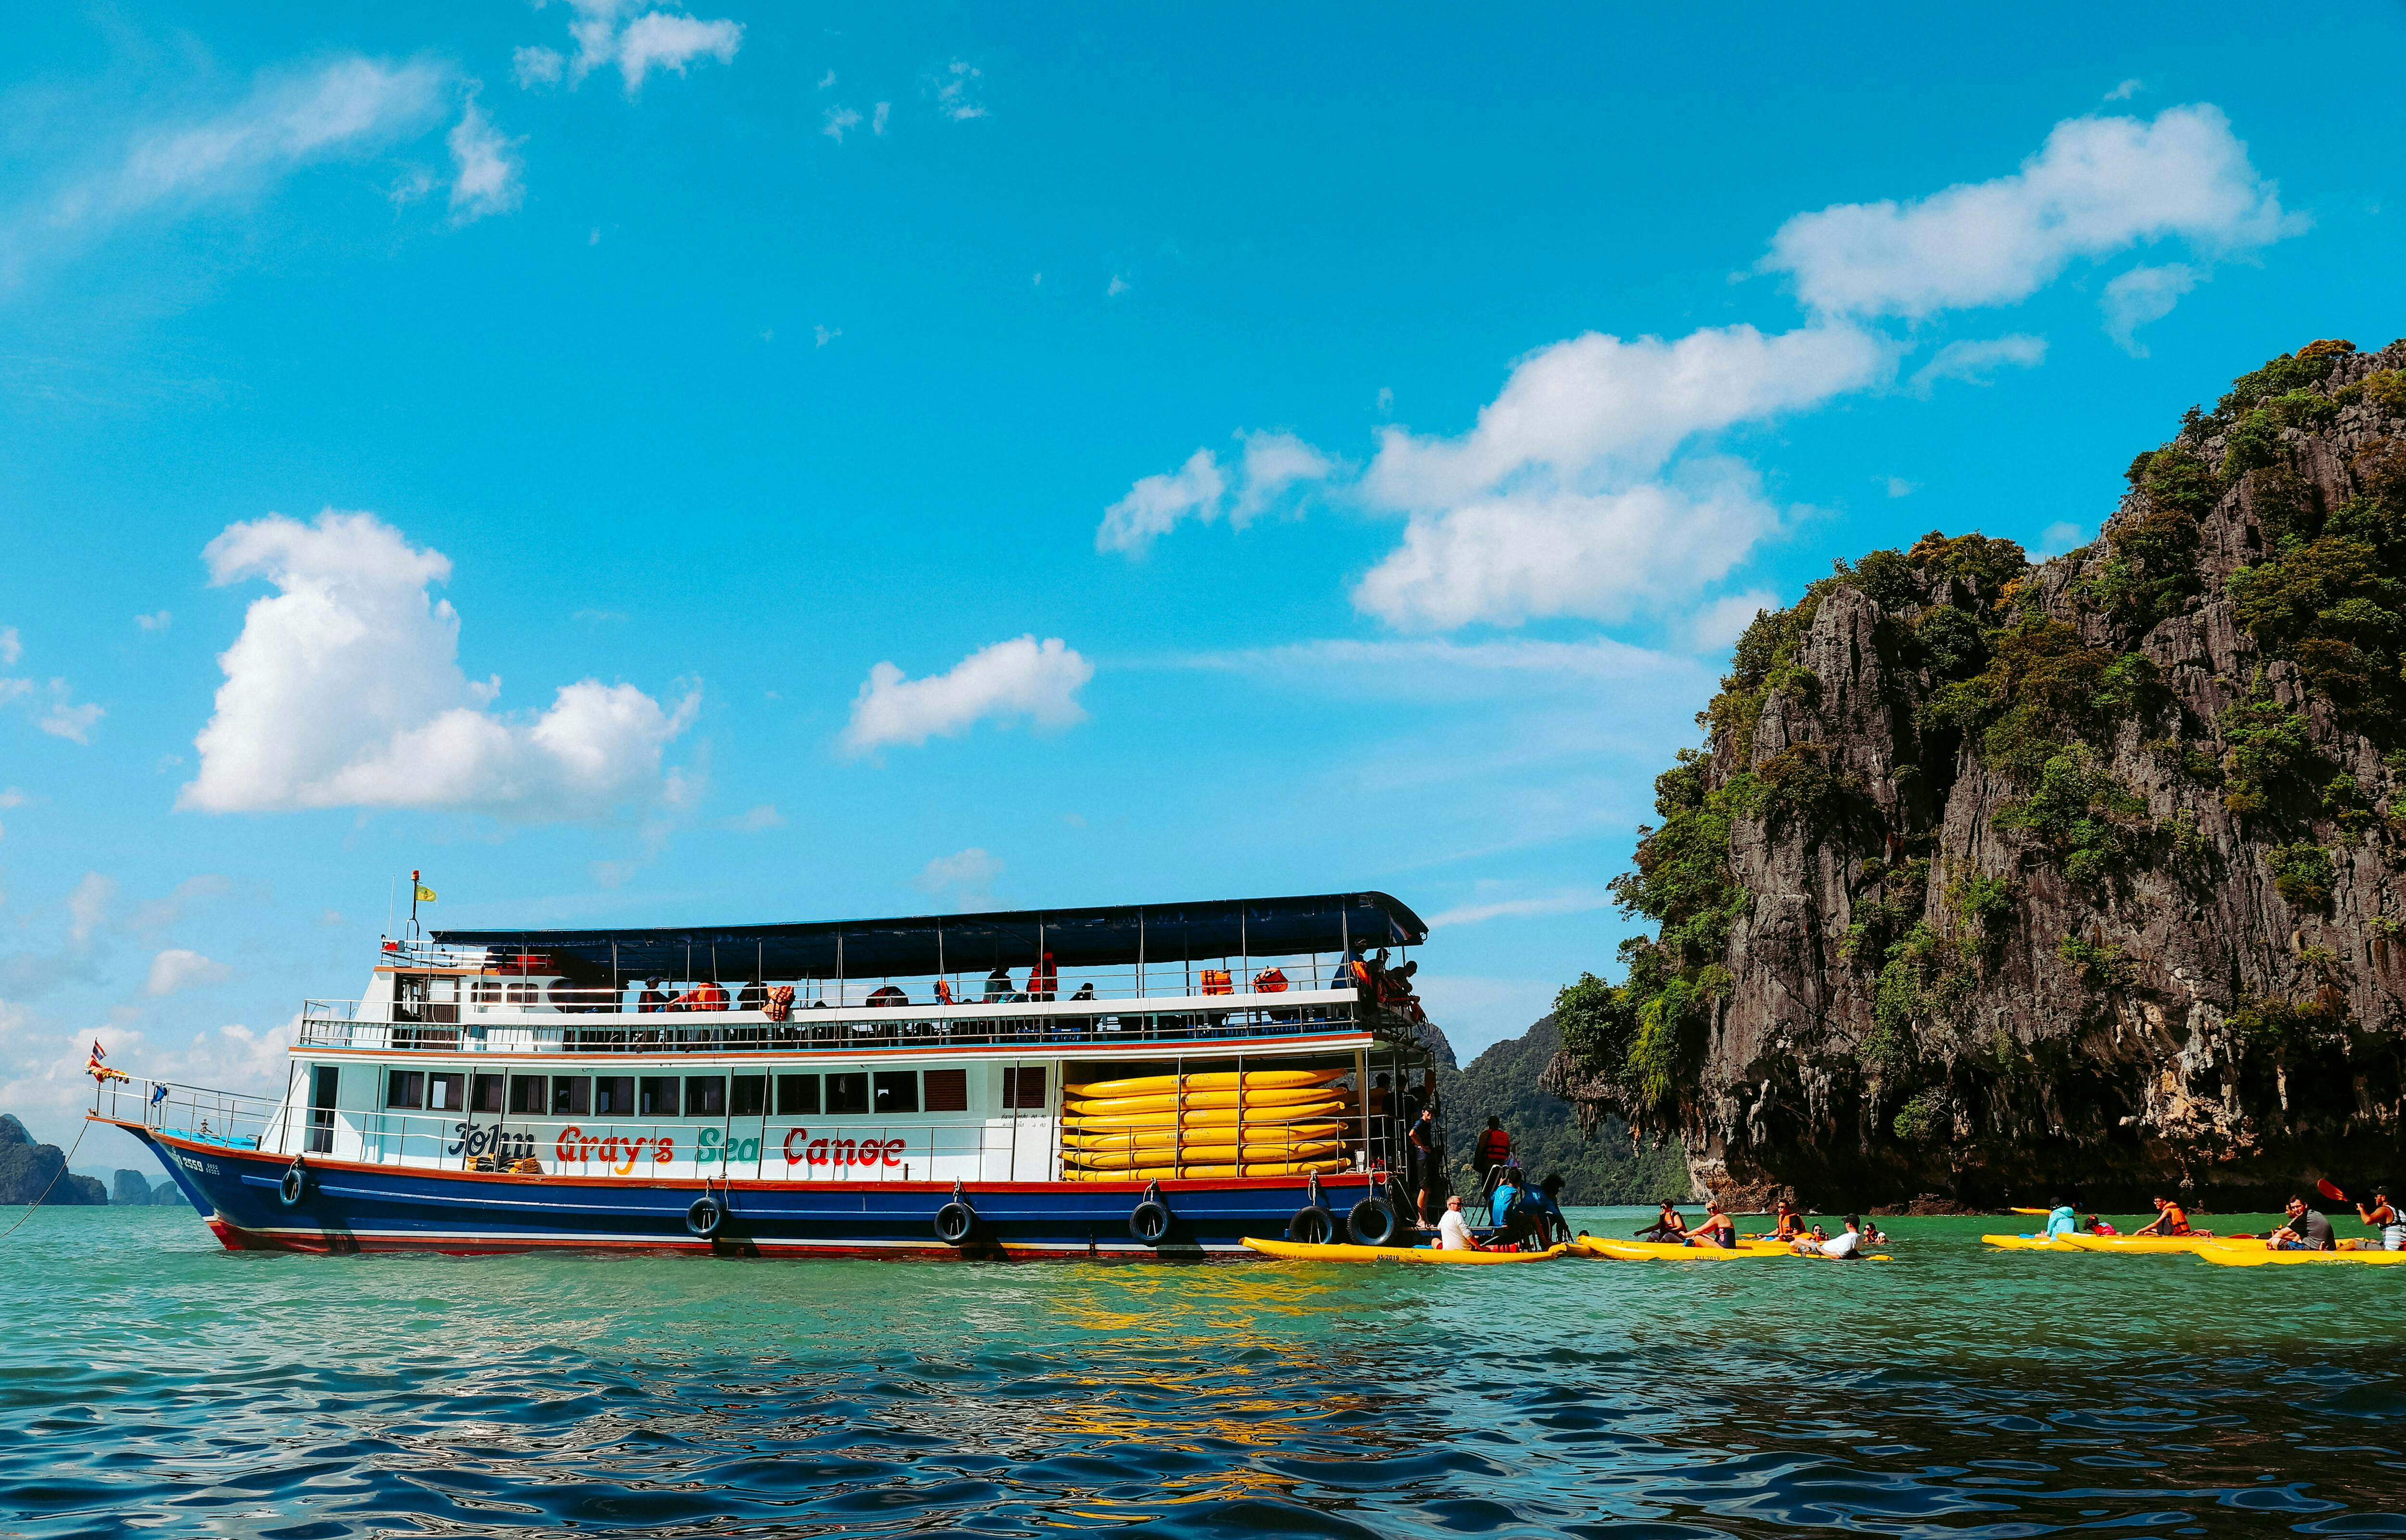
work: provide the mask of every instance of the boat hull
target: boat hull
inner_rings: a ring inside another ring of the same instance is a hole
[[[953,1183],[626,1180],[464,1172],[311,1159],[300,1201],[287,1204],[280,1190],[292,1158],[182,1137],[130,1123],[118,1124],[149,1144],[228,1249],[333,1252],[406,1250],[472,1253],[573,1249],[728,1254],[1125,1260],[1250,1258],[1244,1236],[1283,1233],[1290,1218],[1311,1199],[1306,1177],[1184,1180],[966,1183],[957,1192],[976,1214],[971,1234],[959,1245],[937,1238],[934,1216],[956,1195]],[[1383,1188],[1383,1178],[1342,1172],[1317,1179],[1321,1202],[1337,1215]],[[1153,1186],[1171,1216],[1159,1244],[1139,1241],[1130,1228],[1131,1212]],[[692,1234],[688,1212],[705,1195],[722,1206],[725,1217],[710,1236]]]

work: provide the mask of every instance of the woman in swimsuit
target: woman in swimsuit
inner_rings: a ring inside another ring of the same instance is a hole
[[[1732,1250],[1736,1248],[1735,1225],[1716,1200],[1708,1200],[1706,1217],[1688,1237],[1688,1243],[1692,1246],[1703,1246]]]

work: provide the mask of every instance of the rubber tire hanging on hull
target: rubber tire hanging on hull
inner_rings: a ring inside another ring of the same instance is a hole
[[[1327,1244],[1335,1238],[1337,1222],[1332,1211],[1320,1204],[1314,1203],[1297,1210],[1288,1223],[1285,1238],[1291,1242],[1314,1245]]]
[[[1153,1197],[1147,1197],[1131,1210],[1127,1226],[1134,1238],[1149,1246],[1158,1247],[1167,1239],[1173,1222],[1173,1216],[1166,1204]]]
[[[946,1203],[936,1211],[933,1220],[933,1228],[936,1237],[949,1245],[959,1246],[966,1244],[974,1234],[977,1222],[975,1211],[968,1203],[955,1199]]]
[[[726,1214],[724,1207],[715,1198],[705,1196],[696,1200],[688,1208],[686,1220],[687,1230],[697,1237],[707,1239],[715,1236],[723,1224]]]
[[[277,1189],[280,1202],[287,1208],[295,1208],[304,1201],[312,1184],[309,1173],[303,1161],[297,1157],[284,1173]]]
[[[1354,1245],[1373,1248],[1389,1246],[1395,1240],[1399,1225],[1395,1211],[1381,1198],[1366,1197],[1353,1206],[1347,1218],[1347,1230]]]

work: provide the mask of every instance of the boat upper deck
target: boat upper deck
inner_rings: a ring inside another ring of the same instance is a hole
[[[1411,1037],[1420,1015],[1409,958],[1386,956],[1425,940],[1426,925],[1392,897],[1370,893],[1187,904],[684,929],[453,931],[384,944],[369,993],[359,999],[305,1001],[298,1049],[661,1053],[967,1047],[1113,1049],[1331,1036]]]

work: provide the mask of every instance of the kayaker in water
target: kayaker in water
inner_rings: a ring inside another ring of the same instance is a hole
[[[2092,1212],[2088,1218],[2088,1228],[2090,1234],[2104,1236],[2114,1236],[2118,1235],[2118,1230],[2098,1214]]]
[[[1687,1244],[1734,1250],[1736,1246],[1736,1236],[1734,1224],[1717,1201],[1707,1199],[1706,1216],[1696,1229],[1689,1233]]]
[[[2272,1232],[2266,1243],[2271,1249],[2326,1251],[2335,1250],[2333,1232],[2328,1218],[2308,1207],[2301,1196],[2292,1196],[2286,1208],[2286,1222]]]
[[[1850,1260],[1858,1257],[1862,1241],[1861,1222],[1858,1215],[1846,1216],[1844,1230],[1838,1236],[1822,1239],[1822,1227],[1816,1225],[1813,1237],[1795,1242],[1791,1249],[1799,1254],[1815,1255],[1835,1260]]]
[[[2356,1206],[2362,1222],[2379,1232],[2383,1249],[2386,1250],[2406,1250],[2406,1218],[2389,1199],[2385,1185],[2375,1185],[2373,1202],[2370,1208],[2360,1202]]]
[[[1884,1232],[1880,1231],[1873,1222],[1867,1220],[1862,1222],[1861,1231],[1862,1245],[1883,1245],[1888,1243],[1888,1238]]]
[[[1768,1238],[1783,1242],[1792,1242],[1804,1234],[1804,1222],[1790,1201],[1783,1197],[1777,1201],[1775,1228]]]
[[[2042,1237],[2049,1241],[2076,1233],[2079,1227],[2076,1212],[2067,1204],[2059,1203],[2050,1209],[2041,1234]]]
[[[2189,1220],[2183,1207],[2175,1201],[2156,1195],[2151,1201],[2158,1212],[2156,1219],[2133,1233],[2133,1236],[2160,1236],[2165,1237],[2205,1236],[2209,1233],[2192,1230]]]
[[[1683,1218],[1679,1215],[1671,1200],[1662,1200],[1660,1214],[1655,1223],[1635,1233],[1638,1240],[1672,1244],[1684,1244],[1688,1238],[1688,1230]]]

